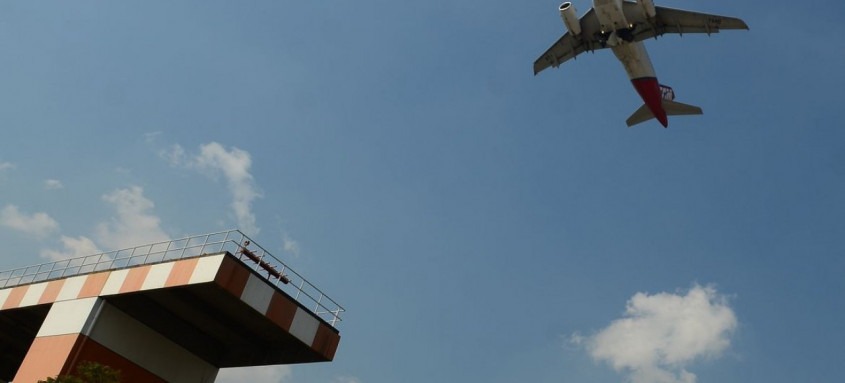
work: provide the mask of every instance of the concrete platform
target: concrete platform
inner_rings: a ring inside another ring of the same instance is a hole
[[[157,263],[96,272],[16,286],[0,290],[0,380],[26,383],[72,371],[80,361],[78,356],[118,358],[128,370],[141,369],[136,378],[124,374],[125,382],[148,381],[140,376],[147,372],[165,381],[213,381],[218,368],[280,364],[323,362],[333,360],[340,338],[339,331],[320,316],[319,308],[306,307],[263,275],[251,259],[225,251]],[[173,372],[172,360],[184,360],[186,365],[196,365],[197,375]]]

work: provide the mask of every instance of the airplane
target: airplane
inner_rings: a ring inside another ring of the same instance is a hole
[[[668,127],[668,115],[695,115],[704,113],[699,107],[674,101],[674,89],[658,83],[653,65],[642,41],[669,33],[703,33],[710,34],[730,29],[750,29],[742,19],[655,6],[652,0],[593,0],[593,7],[579,19],[571,2],[565,2],[558,8],[567,32],[534,62],[534,75],[549,67],[556,67],[584,52],[610,48],[624,67],[635,89],[645,103],[626,120],[628,127],[656,118],[664,127]]]

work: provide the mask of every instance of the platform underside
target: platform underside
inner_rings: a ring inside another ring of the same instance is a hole
[[[319,362],[328,360],[267,318],[214,284],[190,286],[115,296],[106,298],[109,303],[203,359],[220,368],[246,366]]]

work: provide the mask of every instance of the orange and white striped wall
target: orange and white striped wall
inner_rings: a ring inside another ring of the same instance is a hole
[[[119,369],[125,382],[213,382],[220,367],[328,361],[333,359],[340,340],[338,331],[271,284],[229,252],[174,261],[96,273],[14,287],[0,290],[0,312],[50,307],[14,377],[14,383],[34,383],[47,377],[70,373],[82,361],[93,361]],[[15,330],[0,327],[0,332]]]

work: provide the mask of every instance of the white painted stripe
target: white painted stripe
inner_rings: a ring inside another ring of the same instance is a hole
[[[174,262],[169,262],[167,263],[157,264],[152,266],[142,285],[141,290],[146,290],[160,288],[164,287],[169,275],[174,266]]]
[[[219,255],[200,258],[191,276],[189,283],[191,284],[211,282],[215,279],[217,272],[220,267],[225,254],[219,254]]]
[[[100,298],[94,297],[82,299],[57,302],[53,304],[38,332],[37,337],[61,335],[82,333],[88,323],[92,313],[95,309]]]
[[[269,306],[274,290],[262,279],[251,273],[241,296],[241,299],[260,313],[265,314]]]
[[[47,282],[42,282],[34,285],[30,285],[21,302],[19,307],[23,307],[36,305],[40,299],[47,286]]]
[[[90,337],[97,342],[168,382],[177,383],[211,383],[215,380],[218,369],[113,306],[106,302],[91,333]]]
[[[129,269],[124,269],[111,272],[100,294],[102,296],[118,294],[125,280],[128,273],[129,273]]]
[[[2,307],[5,303],[13,288],[5,288],[7,289],[0,290],[0,307]]]
[[[316,335],[319,324],[318,320],[308,312],[297,306],[297,310],[290,328],[290,333],[310,347],[311,346]]]
[[[75,299],[77,298],[87,279],[88,275],[81,276],[77,276],[66,279],[63,285],[61,290],[57,296],[56,301],[63,301]]]

